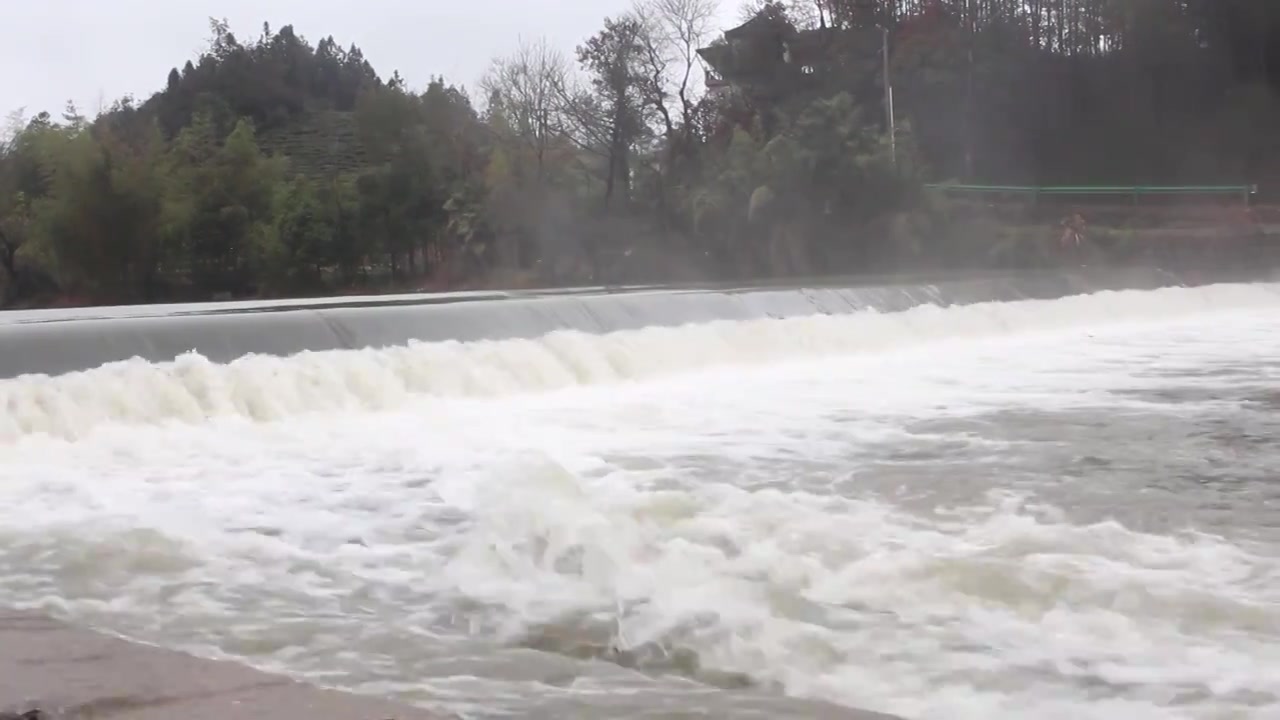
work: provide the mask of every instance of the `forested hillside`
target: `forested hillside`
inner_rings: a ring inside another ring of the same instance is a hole
[[[96,118],[83,117],[75,108],[14,118],[0,148],[0,296],[7,304],[150,301],[493,284],[547,284],[777,275],[992,261],[989,237],[962,237],[924,183],[1091,184],[1259,183],[1265,193],[1280,181],[1280,3],[1269,0],[813,0],[756,4],[743,15],[754,20],[727,40],[713,24],[713,0],[639,0],[632,12],[603,20],[600,30],[570,51],[531,42],[496,60],[473,97],[451,79],[380,75],[356,48],[327,37],[311,43],[287,26],[246,40],[218,21],[199,61],[172,70],[152,98],[123,98]],[[895,103],[895,144],[891,150],[883,94],[882,40],[887,43]],[[705,83],[703,57],[719,64]]]

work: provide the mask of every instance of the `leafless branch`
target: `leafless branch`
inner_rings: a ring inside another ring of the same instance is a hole
[[[569,71],[568,63],[563,55],[549,46],[543,38],[534,42],[522,43],[510,57],[495,60],[480,83],[492,112],[498,104],[512,126],[517,140],[525,145],[534,155],[539,177],[544,174],[546,154],[559,135],[561,106],[557,89],[562,86]]]
[[[681,124],[687,136],[692,126],[696,100],[693,96],[695,71],[701,61],[696,51],[708,43],[715,30],[714,24],[718,11],[718,0],[639,0],[634,11],[645,29],[644,43],[646,72],[651,85],[648,89],[652,105],[663,121],[668,136],[674,135],[674,124],[668,104],[673,96],[678,102]]]

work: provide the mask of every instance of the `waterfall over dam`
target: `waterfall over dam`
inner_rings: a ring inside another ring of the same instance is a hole
[[[729,720],[897,717],[913,720],[1268,718],[1280,710],[1280,498],[1273,470],[1280,461],[1280,278],[1194,278],[1155,270],[1084,270],[938,278],[820,280],[786,285],[609,288],[48,310],[0,313],[0,609],[108,631],[163,647],[420,707],[429,717],[643,719],[666,709]],[[0,667],[26,668],[40,649],[29,640],[22,658],[0,651]],[[48,625],[74,649],[74,632]],[[37,637],[25,624],[7,636]]]

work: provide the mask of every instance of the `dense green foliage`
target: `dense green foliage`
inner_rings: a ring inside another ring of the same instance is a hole
[[[631,13],[610,19],[568,59],[542,44],[528,44],[492,65],[478,102],[442,78],[414,91],[397,73],[382,79],[354,46],[345,50],[329,37],[313,46],[286,27],[243,43],[220,21],[200,59],[170,73],[163,89],[141,104],[127,97],[93,120],[68,107],[62,116],[17,117],[0,147],[0,300],[44,303],[55,297],[110,302],[343,291],[362,288],[674,279],[712,275],[776,275],[955,260],[961,242],[920,187],[926,181],[1021,183],[1268,183],[1280,179],[1280,4],[1264,0],[807,0],[756,4],[774,28],[825,32],[821,61],[801,81],[781,71],[758,83],[707,92],[696,50],[718,41],[711,0],[642,0]],[[896,101],[896,153],[890,151],[882,96],[879,27],[888,28]]]

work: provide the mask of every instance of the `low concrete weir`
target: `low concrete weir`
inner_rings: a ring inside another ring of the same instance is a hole
[[[698,287],[591,289],[557,292],[492,292],[150,306],[0,312],[0,379],[30,374],[58,375],[134,358],[163,363],[192,350],[219,364],[250,354],[287,356],[301,352],[400,346],[415,341],[472,341],[538,337],[559,330],[603,333],[657,326],[868,311],[895,312],[924,304],[961,305],[981,302],[1048,299],[1107,290],[1160,288],[1185,284],[1181,278],[1158,268],[1003,274],[926,282],[915,280],[876,283],[862,279],[827,280],[798,286]]]

